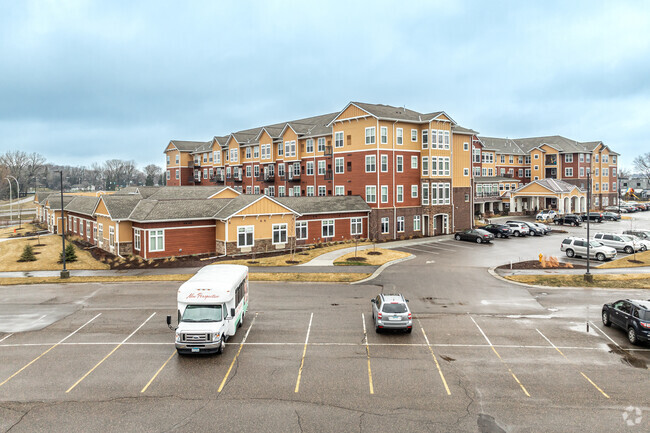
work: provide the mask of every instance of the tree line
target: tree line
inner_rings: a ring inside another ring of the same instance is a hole
[[[16,178],[20,186],[21,193],[32,192],[41,189],[47,189],[58,190],[61,185],[59,171],[63,170],[63,186],[65,191],[88,190],[98,190],[111,191],[129,186],[147,186],[164,185],[165,177],[162,168],[154,164],[150,164],[139,170],[135,162],[131,160],[110,159],[102,163],[94,163],[89,166],[59,165],[47,162],[45,157],[36,152],[30,153],[16,150],[6,152],[0,156],[0,199],[8,199],[11,188],[13,199],[17,197],[17,191],[16,184],[11,177]],[[12,184],[10,188],[7,178],[11,179]]]

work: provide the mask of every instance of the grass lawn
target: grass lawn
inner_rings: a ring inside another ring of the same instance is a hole
[[[382,253],[378,255],[368,254],[373,252],[373,249],[366,249],[357,252],[357,256],[366,260],[349,260],[347,259],[355,257],[354,251],[341,257],[333,264],[338,266],[353,265],[368,265],[379,266],[394,260],[411,256],[411,254],[404,252],[378,248],[374,251]]]
[[[58,277],[3,278],[0,278],[0,286],[5,285],[42,284],[77,283],[87,283],[98,282],[109,283],[155,281],[176,281],[181,282],[186,281],[194,275],[192,274],[165,274],[163,275],[125,276],[69,277],[71,278],[63,280]],[[353,282],[366,278],[371,275],[367,273],[249,273],[249,281],[312,282]]]
[[[622,258],[610,261],[598,266],[599,269],[620,268],[629,268],[645,266],[650,266],[650,250],[640,253],[636,253],[636,261],[634,255],[630,255]]]
[[[593,283],[585,282],[583,274],[578,275],[518,275],[506,276],[505,279],[527,284],[560,287],[587,287],[637,289],[646,289],[650,288],[650,274],[621,274],[599,275],[593,275]]]
[[[317,248],[313,248],[294,254],[293,260],[298,263],[287,264],[286,262],[292,260],[291,254],[286,254],[270,257],[261,257],[255,259],[255,263],[251,263],[253,259],[244,259],[220,261],[219,264],[237,264],[249,266],[290,266],[305,263],[325,253],[344,248],[354,247],[354,243],[345,243]],[[369,242],[359,242],[358,246],[371,244]]]
[[[0,228],[0,238],[10,238],[14,234],[14,230],[16,230],[16,234],[22,234],[39,230],[37,227],[30,223],[23,222],[20,229],[18,225],[7,227]],[[31,217],[30,220],[31,222]]]
[[[61,242],[61,236],[50,235],[48,236],[41,236],[40,241],[42,245],[37,247],[38,239],[18,239],[0,242],[0,271],[24,271],[47,270],[59,270],[63,266],[58,261],[62,247]],[[109,269],[109,265],[97,261],[86,251],[76,248],[77,261],[65,264],[68,269]],[[29,244],[32,245],[35,253],[36,261],[28,262],[17,262],[23,251],[24,247]]]

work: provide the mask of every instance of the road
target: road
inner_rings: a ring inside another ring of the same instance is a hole
[[[650,408],[647,389],[650,346],[630,346],[621,330],[603,327],[599,321],[601,304],[625,297],[648,299],[647,290],[540,290],[507,283],[490,277],[486,268],[514,260],[535,258],[539,252],[558,254],[563,233],[545,237],[499,240],[488,246],[456,241],[434,242],[406,249],[417,258],[388,268],[370,284],[357,285],[281,283],[251,283],[251,303],[247,320],[221,356],[177,357],[172,344],[173,333],[165,326],[165,315],[175,315],[176,282],[19,286],[0,288],[0,430],[16,432],[61,431],[262,431],[303,432],[317,431],[484,432],[650,431]],[[370,299],[379,291],[405,293],[416,319],[413,333],[375,333],[370,314]],[[626,226],[648,227],[649,212],[636,216],[634,222],[604,223],[598,228],[620,231]]]

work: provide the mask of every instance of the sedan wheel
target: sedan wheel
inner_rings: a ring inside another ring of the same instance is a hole
[[[479,245],[480,244],[482,243],[482,239],[481,238],[477,238],[476,241]]]
[[[624,248],[624,252],[627,254],[632,254],[634,251],[633,247],[629,246],[627,246]]]
[[[628,331],[628,339],[631,344],[636,345],[637,343],[637,339],[636,332],[634,328],[630,328]]]
[[[606,259],[605,255],[602,253],[597,253],[596,256],[597,260],[602,262],[603,261],[607,260]]]
[[[500,238],[502,235],[501,234],[497,232],[495,235],[496,238]]]
[[[607,327],[611,326],[611,321],[609,320],[609,316],[607,312],[605,310],[602,314],[602,321],[603,325]]]
[[[461,239],[460,235],[456,234],[458,235],[455,235],[455,240],[460,240]]]

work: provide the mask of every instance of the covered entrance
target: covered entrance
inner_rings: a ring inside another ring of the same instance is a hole
[[[586,191],[582,190],[576,186],[560,180],[552,179],[544,179],[531,182],[518,188],[510,193],[510,214],[516,214],[535,213],[545,209],[551,209],[555,210],[561,214],[572,213],[582,213],[587,212],[587,208]]]

